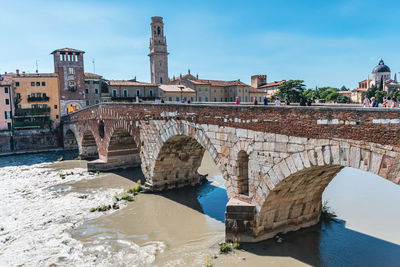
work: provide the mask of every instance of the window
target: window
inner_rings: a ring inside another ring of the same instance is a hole
[[[160,77],[160,84],[162,84],[162,77]]]
[[[205,88],[206,93],[208,90],[208,88]]]
[[[7,124],[8,130],[11,130],[11,123],[9,121]]]
[[[216,93],[216,89],[214,89],[214,93]]]
[[[48,94],[44,93],[42,95],[44,98],[48,96],[46,95]]]
[[[208,97],[205,97],[205,101],[208,102]]]
[[[198,101],[201,102],[202,100],[202,98],[200,96]]]
[[[179,97],[176,97],[176,101],[180,102],[179,101]]]
[[[68,68],[68,71],[69,75],[74,75],[74,68]]]
[[[128,97],[128,92],[125,88],[123,92],[124,97]]]
[[[58,55],[60,56],[60,61],[63,61],[63,55],[62,54]]]
[[[42,96],[41,93],[36,93],[36,97],[40,98]]]
[[[201,88],[198,88],[198,91],[201,92]]]
[[[169,101],[172,101],[172,97],[169,97]]]
[[[85,81],[85,84],[90,84],[90,81]]]
[[[40,86],[40,82],[36,82],[36,86]]]
[[[98,88],[95,88],[95,94],[98,94],[99,93]]]
[[[232,88],[230,88],[230,92],[232,92]]]
[[[4,89],[4,93],[8,94],[9,93],[8,89],[10,88],[6,87]]]
[[[89,89],[87,87],[85,90],[86,95],[87,94],[89,93]]]
[[[113,97],[117,97],[117,92],[114,88],[113,93]]]
[[[35,82],[31,82],[31,86],[35,86]]]
[[[251,97],[251,102],[253,102],[253,97]]]
[[[56,115],[56,119],[60,118],[59,117],[59,115]]]
[[[185,96],[184,99],[185,103],[187,100],[187,98]]]
[[[192,102],[194,101],[192,96],[190,99],[191,103]]]
[[[8,105],[10,104],[9,99],[5,99],[5,104]]]
[[[220,91],[222,94],[223,90],[223,89],[221,89]]]
[[[239,96],[239,101],[243,101],[241,99],[241,96]]]
[[[139,98],[140,94],[140,90],[136,90],[136,96],[138,96]]]
[[[233,98],[231,96],[230,101],[231,102],[233,102]]]
[[[11,112],[9,111],[5,111],[5,119],[11,119]]]
[[[223,102],[223,98],[221,96],[220,101],[221,102]]]
[[[109,101],[105,99],[102,101],[105,102],[105,103]]]
[[[245,92],[248,92],[248,89],[245,89]]]
[[[99,104],[99,100],[94,101],[97,103],[95,104]]]
[[[88,100],[86,100],[86,106],[89,106],[90,105],[90,101]]]
[[[57,105],[54,105],[54,109],[57,109],[58,108]]]
[[[262,100],[260,96],[259,98],[259,102],[263,101]]]
[[[100,84],[100,81],[93,81],[93,84]]]
[[[15,86],[17,87],[21,85],[20,84],[19,82],[15,82]]]
[[[218,99],[214,98],[214,102],[217,102],[217,100]]]
[[[225,98],[225,102],[228,102],[228,98]]]
[[[247,95],[245,98],[245,102],[247,102],[247,98],[248,100]]]
[[[42,82],[41,84],[42,86],[46,86],[46,82]]]
[[[153,91],[151,89],[149,92],[149,96],[152,97],[153,97]]]
[[[238,89],[238,92],[241,92],[241,89]]]

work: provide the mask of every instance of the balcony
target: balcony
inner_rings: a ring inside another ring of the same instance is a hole
[[[28,96],[28,102],[47,102],[49,101],[49,97],[47,96],[36,97],[32,96]]]
[[[45,107],[47,108],[32,108],[16,109],[15,112],[14,118],[31,117],[46,117],[50,116],[50,107]]]

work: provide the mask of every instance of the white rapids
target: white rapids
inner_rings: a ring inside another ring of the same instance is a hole
[[[151,264],[155,259],[156,254],[162,252],[166,246],[161,242],[151,242],[142,246],[123,240],[117,240],[121,245],[122,249],[115,251],[109,240],[97,240],[89,244],[85,244],[73,238],[69,232],[86,221],[116,211],[112,210],[105,212],[90,212],[90,208],[103,204],[107,205],[113,203],[113,196],[123,193],[123,189],[119,188],[101,189],[85,194],[71,192],[71,187],[62,184],[88,179],[96,179],[99,175],[90,174],[84,169],[80,168],[58,171],[50,168],[48,163],[7,167],[0,167],[0,266],[129,266],[139,266]],[[65,179],[61,179],[60,173],[65,174]],[[121,204],[120,209],[127,205]]]

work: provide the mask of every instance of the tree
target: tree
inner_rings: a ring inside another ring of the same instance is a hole
[[[303,84],[304,80],[288,80],[279,85],[278,88],[277,96],[278,96],[282,99],[287,100],[290,102],[294,102],[299,103],[304,97],[305,99],[305,95],[303,94],[305,90],[305,85]]]
[[[349,88],[345,88],[347,87],[343,85],[340,89],[342,91],[349,91]]]
[[[365,96],[365,95],[370,99],[373,97],[377,98],[376,99],[379,103],[383,103],[383,98],[386,97],[387,93],[374,85],[372,85],[366,92],[362,93],[362,98],[366,97]]]

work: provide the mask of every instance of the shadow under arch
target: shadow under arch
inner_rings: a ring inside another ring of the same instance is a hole
[[[99,156],[98,151],[98,147],[96,141],[96,140],[93,134],[90,130],[86,130],[83,135],[82,138],[80,150],[80,155],[82,158],[89,159],[97,159]]]
[[[141,162],[138,147],[133,137],[127,130],[122,127],[115,129],[112,134],[107,148],[107,165],[111,168],[115,169],[122,168],[136,167],[140,166]]]
[[[68,129],[65,134],[64,137],[63,141],[63,145],[65,150],[78,150],[79,148],[78,142],[76,137],[74,133],[71,129]]]

